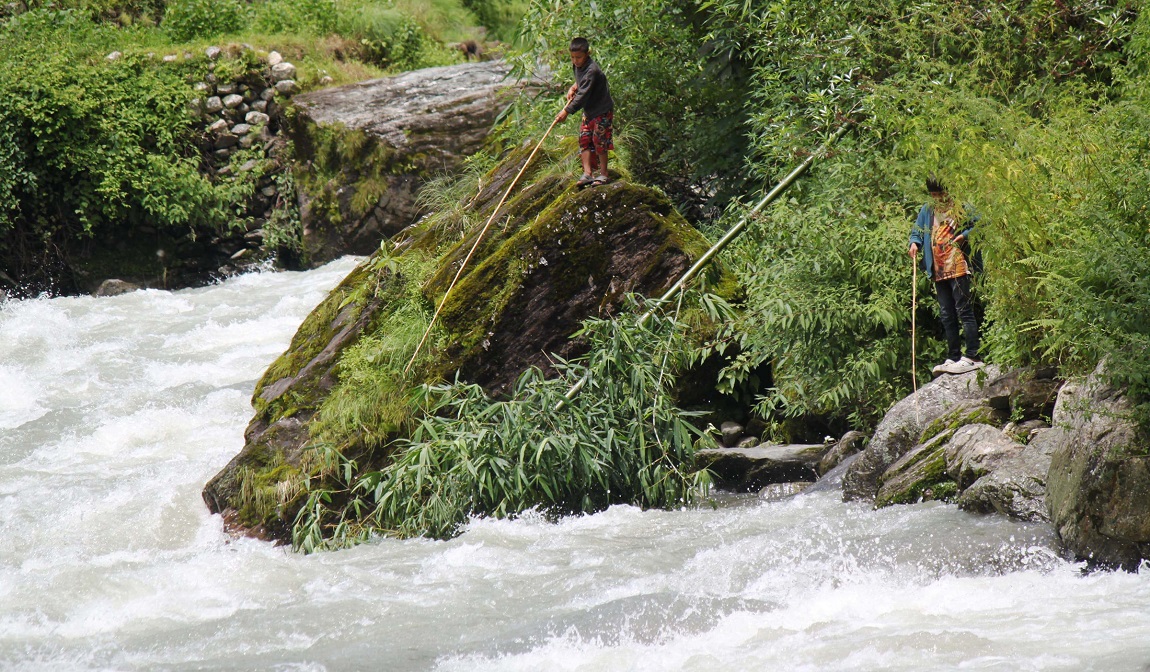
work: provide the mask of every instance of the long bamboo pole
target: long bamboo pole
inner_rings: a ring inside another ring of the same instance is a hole
[[[505,202],[511,192],[552,130],[559,121],[557,116],[530,154],[520,170],[505,192],[477,237],[468,254],[461,265],[440,302],[403,373],[406,375],[411,368],[443,308],[450,294]]]
[[[731,228],[687,270],[673,286],[655,302],[655,307],[645,313],[639,320],[639,325],[643,326],[652,317],[654,310],[676,297],[697,274],[707,265],[745,229],[751,217],[775,200],[809,169],[812,164],[819,158],[836,142],[848,132],[851,124],[846,124],[827,140],[801,164],[785,177]],[[588,381],[590,375],[585,375],[567,391],[564,399],[557,403],[555,410],[561,410],[564,405],[575,397]]]

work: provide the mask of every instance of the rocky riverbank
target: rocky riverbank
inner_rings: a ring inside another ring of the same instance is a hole
[[[854,431],[835,443],[795,446],[766,444],[700,450],[699,461],[715,471],[723,488],[759,492],[766,498],[798,493],[825,476],[842,490],[844,500],[870,502],[877,507],[942,500],[974,513],[1007,515],[1016,519],[1051,523],[1068,556],[1102,567],[1134,568],[1150,555],[1150,440],[1132,418],[1132,407],[1124,391],[1107,383],[1103,365],[1087,377],[1063,382],[1052,369],[1021,369],[1003,372],[991,365],[980,372],[940,376],[894,406],[868,438]],[[865,439],[865,448],[854,455]]]

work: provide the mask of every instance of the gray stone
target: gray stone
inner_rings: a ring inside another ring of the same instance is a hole
[[[223,148],[217,149],[212,153],[218,160],[224,160],[228,159],[234,150],[229,147],[225,147]],[[225,169],[222,169],[217,174],[223,174]],[[231,169],[226,169],[229,173]]]
[[[253,147],[259,140],[258,136],[250,133],[240,137],[239,146],[245,149]]]
[[[1035,522],[1050,521],[1045,501],[1047,476],[1054,448],[1059,444],[1062,430],[1046,428],[1038,430],[1030,443],[1002,461],[989,473],[983,476],[962,492],[958,499],[958,506],[962,509],[980,513],[1000,513],[1017,519]]]
[[[331,76],[325,75],[320,80],[320,84],[326,86],[331,84],[335,81]]]
[[[281,62],[271,66],[271,77],[274,82],[278,82],[290,80],[294,80],[296,73],[296,67],[292,64],[288,62]]]
[[[227,82],[217,86],[217,93],[222,96],[233,94],[237,92],[237,87],[235,83],[231,82]]]
[[[835,443],[817,465],[817,471],[821,477],[839,465],[845,459],[861,450],[867,437],[861,432],[851,430]]]
[[[227,133],[223,133],[215,141],[214,146],[216,150],[224,150],[233,147],[238,144],[239,138],[233,134]]]
[[[167,63],[174,62],[179,59],[178,55],[172,54],[167,55],[163,56],[162,61]]]
[[[234,261],[239,260],[251,255],[252,251],[248,248],[242,248],[235,253],[230,256],[230,259]]]
[[[719,486],[743,491],[753,491],[773,483],[797,481],[813,481],[817,479],[816,466],[829,447],[823,444],[800,444],[772,445],[764,444],[753,448],[720,448],[699,450],[696,454],[697,465],[710,469],[716,476]]]
[[[268,115],[258,111],[250,111],[245,117],[246,122],[251,125],[266,125],[270,119]]]
[[[228,124],[226,120],[222,119],[217,119],[208,126],[208,130],[213,133],[220,133],[225,132],[228,128]]]
[[[106,60],[111,61],[117,61],[122,57],[122,53],[119,51],[114,51],[105,56]]]
[[[239,172],[248,172],[255,169],[259,164],[258,160],[250,159],[243,163],[239,168]]]
[[[194,90],[201,93],[206,93],[211,89],[211,85],[206,82],[196,82],[193,87]]]
[[[274,87],[269,87],[260,92],[260,98],[265,101],[270,101],[275,98],[277,92]]]
[[[735,447],[742,448],[747,448],[754,447],[760,444],[759,438],[754,436],[745,436],[739,440]]]
[[[982,399],[986,380],[1000,376],[998,368],[991,364],[983,369],[959,375],[942,375],[918,389],[918,391],[895,404],[880,422],[860,459],[854,462],[843,483],[844,500],[870,499],[877,493],[879,477],[894,463],[918,444],[928,426],[962,401]]]
[[[341,194],[338,217],[329,209],[309,209],[304,244],[312,263],[322,263],[346,254],[369,254],[378,248],[380,238],[390,237],[425,213],[415,196],[430,174],[456,171],[465,157],[482,147],[497,116],[522,88],[537,86],[538,82],[509,81],[510,66],[496,60],[417,70],[391,77],[334,87],[295,96],[292,101],[299,112],[290,123],[295,127],[291,132],[305,137],[324,127],[345,128],[348,132],[363,133],[376,149],[395,156],[396,165],[407,166],[402,173],[386,176],[386,191],[368,212],[349,207],[356,195],[358,177],[349,170],[338,179]]]
[[[205,111],[209,114],[216,114],[224,109],[224,104],[218,96],[211,96],[205,100]]]
[[[119,279],[107,279],[100,284],[94,295],[98,297],[104,297],[120,295],[142,289],[139,285]]]
[[[1016,442],[996,427],[983,424],[971,424],[957,429],[945,448],[947,473],[958,485],[961,490],[967,488],[980,478],[994,470],[1005,460],[1021,453],[1024,445]]]
[[[277,192],[277,188],[273,185],[269,185],[261,188],[261,193],[265,196],[269,198],[275,196]]]
[[[210,46],[205,49],[205,54],[207,58],[213,60],[217,59],[220,55],[222,51],[218,46]]]
[[[262,99],[259,99],[252,103],[251,107],[255,111],[261,113],[265,113],[267,108],[268,102]]]
[[[281,54],[277,51],[272,50],[268,55],[267,60],[269,66],[275,66],[283,62],[283,58]]]
[[[861,455],[861,453],[856,453],[845,458],[840,464],[821,476],[806,492],[811,493],[829,491],[833,491],[841,494],[843,478],[852,465]]]
[[[243,100],[242,96],[235,94],[229,94],[223,98],[223,104],[227,109],[236,108],[242,104],[243,104]]]
[[[1125,391],[1108,383],[1104,365],[1100,364],[1092,374],[1084,379],[1067,382],[1059,392],[1052,423],[1059,432],[1059,440],[1053,451],[1047,479],[1047,502],[1052,523],[1066,550],[1075,557],[1103,565],[1136,569],[1141,559],[1150,558],[1150,436],[1132,420],[1133,406]]]
[[[787,483],[777,483],[769,485],[760,490],[758,494],[759,498],[765,501],[778,501],[790,498],[801,493],[814,484],[810,482],[789,482]]]
[[[886,470],[880,478],[878,490],[875,497],[875,507],[879,508],[895,504],[907,504],[930,500],[947,500],[956,493],[957,488],[946,472],[945,448],[949,437],[944,434],[935,437],[924,444],[916,447],[904,455]]]
[[[286,95],[294,94],[299,89],[295,81],[290,79],[287,79],[276,82],[275,87],[276,92]]]
[[[237,135],[244,135],[248,134],[251,130],[251,126],[244,123],[240,123],[232,127],[231,132]]]
[[[730,421],[721,422],[720,429],[723,446],[731,447],[735,446],[743,435],[745,430],[744,426],[738,423]]]

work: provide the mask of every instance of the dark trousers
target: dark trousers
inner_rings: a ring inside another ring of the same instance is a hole
[[[976,318],[970,296],[970,275],[935,282],[941,320],[948,344],[948,358],[957,361],[963,356],[961,340],[965,340],[966,351],[964,355],[973,360],[978,360],[979,336]],[[963,339],[960,339],[959,326],[961,322]]]

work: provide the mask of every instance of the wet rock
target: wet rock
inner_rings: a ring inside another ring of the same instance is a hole
[[[746,492],[753,491],[770,484],[797,481],[813,481],[817,479],[816,465],[830,447],[824,444],[797,444],[775,445],[764,444],[753,448],[725,448],[705,449],[697,452],[697,464],[714,472],[720,487]]]
[[[735,446],[744,433],[744,425],[730,421],[726,421],[721,424],[720,429],[723,445],[729,447]]]
[[[479,384],[493,396],[505,395],[521,373],[533,365],[552,375],[552,352],[564,359],[580,354],[585,345],[571,338],[587,316],[618,311],[631,291],[647,296],[660,294],[706,250],[708,244],[678,213],[662,193],[618,180],[593,190],[576,190],[562,177],[528,171],[520,197],[507,206],[504,226],[493,228],[445,303],[440,318],[444,346],[431,354],[430,371]],[[378,338],[382,315],[399,301],[391,283],[402,281],[370,261],[358,266],[304,321],[288,349],[261,378],[252,397],[256,412],[246,432],[244,449],[204,489],[204,499],[213,512],[235,511],[234,520],[246,531],[285,541],[301,501],[291,500],[281,504],[250,495],[252,482],[275,491],[293,492],[311,463],[303,461],[315,415],[338,381],[343,354],[363,337]],[[528,150],[516,150],[499,166],[484,177],[484,190],[469,200],[469,217],[486,217],[521,166]],[[432,276],[415,289],[433,302],[446,290],[471,243],[453,236]],[[421,250],[439,245],[446,230],[425,221],[404,231],[399,250]],[[390,454],[358,444],[348,446],[370,467],[386,464]],[[532,267],[521,274],[503,272],[511,263],[528,263]],[[559,160],[557,151],[547,160]],[[535,263],[546,256],[548,264]]]
[[[1028,445],[1018,447],[1013,454],[1000,461],[991,472],[981,477],[961,493],[957,501],[959,508],[980,513],[998,513],[1017,519],[1035,522],[1044,522],[1049,520],[1045,499],[1047,478],[1054,449],[1059,443],[1062,430],[1040,429]]]
[[[960,489],[965,489],[983,476],[995,470],[1005,460],[1021,453],[1024,446],[1012,440],[996,427],[983,424],[970,424],[957,430],[947,445],[945,450],[948,475],[957,483]]]
[[[861,458],[854,462],[843,483],[843,500],[870,499],[877,493],[880,476],[900,458],[924,440],[923,436],[929,425],[944,415],[960,402],[972,400],[980,402],[985,395],[986,381],[1001,375],[997,367],[990,365],[983,369],[959,375],[942,375],[922,387],[918,391],[895,404],[879,424]]]
[[[758,494],[759,498],[765,501],[779,501],[793,497],[801,493],[814,484],[813,482],[799,482],[777,483],[769,485],[760,490]]]
[[[940,435],[908,452],[887,469],[880,478],[879,488],[875,497],[875,507],[879,508],[895,504],[906,504],[929,500],[948,500],[957,492],[957,486],[947,473],[945,448],[950,436]]]
[[[1059,441],[1053,450],[1047,482],[1047,502],[1052,523],[1061,542],[1071,555],[1097,564],[1135,569],[1141,559],[1150,558],[1150,436],[1132,420],[1133,407],[1124,389],[1114,387],[1107,380],[1104,365],[1100,365],[1089,377],[1066,383],[1059,393],[1053,419]]]
[[[109,279],[102,282],[93,294],[98,297],[104,297],[115,296],[139,290],[142,286],[133,283],[118,279]]]
[[[862,450],[867,438],[864,433],[852,430],[846,433],[843,437],[833,444],[817,465],[816,470],[821,477],[839,465],[848,457]]]

